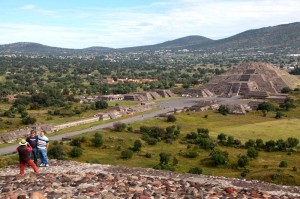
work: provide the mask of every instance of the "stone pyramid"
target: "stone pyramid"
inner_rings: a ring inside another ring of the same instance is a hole
[[[295,76],[291,75],[285,71],[281,70],[277,68],[271,64],[259,62],[248,62],[241,65],[228,71],[224,74],[213,77],[207,84],[203,85],[203,88],[207,89],[219,96],[246,96],[250,93],[255,93],[265,95],[274,95],[279,94],[284,87],[288,87],[292,89],[296,88],[300,83],[300,79]]]

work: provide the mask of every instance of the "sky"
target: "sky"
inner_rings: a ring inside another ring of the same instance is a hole
[[[213,39],[222,39],[242,32],[247,30],[296,22],[300,22],[300,0],[83,0],[1,0],[0,13],[0,44],[6,44],[18,42],[34,42],[56,47],[73,48],[84,48],[93,46],[97,46],[117,48],[148,45],[155,44],[191,35],[198,35]]]

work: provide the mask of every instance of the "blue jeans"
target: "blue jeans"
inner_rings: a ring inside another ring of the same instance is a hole
[[[31,152],[30,150],[30,158],[31,160],[33,155],[33,160],[36,165],[37,165],[38,151],[38,149],[37,148],[33,148]]]
[[[48,165],[48,161],[47,150],[46,149],[42,149],[38,148],[39,155],[41,160],[41,163],[46,165],[47,163]]]

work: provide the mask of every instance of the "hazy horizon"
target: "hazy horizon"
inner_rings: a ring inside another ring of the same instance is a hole
[[[2,16],[0,22],[0,44],[6,44],[18,42],[33,42],[45,45],[66,48],[73,48],[78,49],[95,46],[118,48],[156,44],[175,39],[192,35],[197,35],[206,37],[212,39],[222,39],[252,29],[291,23],[300,21],[299,9],[300,5],[300,1],[294,0],[218,0],[214,1],[194,0],[164,0],[160,1],[152,0],[144,0],[142,1],[134,0],[127,2],[120,0],[103,1],[89,0],[82,2],[78,1],[66,2],[61,2],[56,0],[50,1],[44,1],[30,0],[25,2],[21,0],[5,1],[0,9]]]

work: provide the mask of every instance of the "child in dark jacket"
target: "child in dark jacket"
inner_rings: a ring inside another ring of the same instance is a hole
[[[32,149],[31,147],[25,139],[22,139],[19,143],[20,146],[17,149],[19,156],[20,170],[20,174],[24,175],[25,164],[26,164],[32,167],[35,173],[39,173],[38,168],[35,164],[30,158],[30,152]]]

